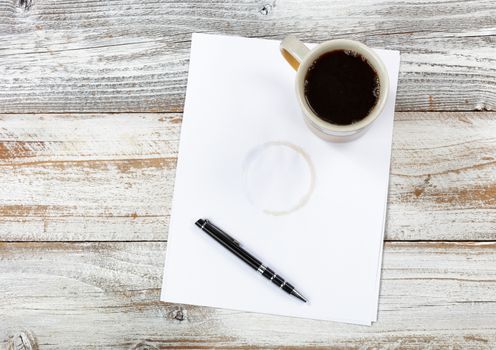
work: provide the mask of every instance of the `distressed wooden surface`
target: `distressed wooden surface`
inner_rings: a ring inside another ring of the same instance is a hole
[[[402,56],[396,110],[406,111],[477,110],[494,110],[496,105],[496,6],[493,0],[465,1],[424,0],[420,1],[314,1],[302,3],[298,0],[197,1],[116,0],[110,1],[0,0],[0,112],[178,112],[182,110],[187,74],[191,33],[199,32],[281,39],[290,32],[305,40],[318,42],[332,38],[353,38],[375,47],[401,50]]]
[[[95,348],[150,349],[238,348],[242,349],[264,347],[272,348],[297,349],[306,345],[311,348],[410,349],[493,349],[496,345],[496,268],[496,243],[422,243],[394,242],[386,243],[378,321],[373,327],[357,326],[328,322],[281,317],[227,310],[161,303],[157,301],[160,293],[162,264],[166,244],[157,242],[134,243],[8,243],[0,244],[0,338],[6,342],[17,340],[19,330],[23,330],[24,337],[33,340],[40,349],[59,348],[62,343],[66,349]]]
[[[108,1],[0,0],[0,296],[0,349],[16,350],[117,348],[122,349],[270,348],[287,349],[313,348],[380,349],[496,349],[496,112],[496,19],[496,4],[489,0],[467,1],[422,0],[418,1],[308,1],[286,0],[196,1],[114,0]],[[158,302],[159,298],[192,32],[214,33],[280,39],[290,32],[311,43],[341,36],[362,41],[372,46],[402,51],[395,120],[384,259],[378,323],[366,327]]]
[[[175,172],[181,116],[177,114],[110,114],[16,115],[0,115],[0,201],[0,235],[5,240],[43,241],[154,240],[166,239]],[[396,113],[394,132],[386,238],[390,240],[418,239],[427,240],[496,240],[496,113],[432,113]]]

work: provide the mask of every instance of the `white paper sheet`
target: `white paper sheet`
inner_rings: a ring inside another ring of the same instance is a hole
[[[395,99],[399,66],[399,51],[376,50],[389,70],[390,90],[385,110],[364,136],[355,141],[339,144],[326,142],[316,137],[305,125],[295,94],[294,81],[295,73],[280,55],[278,41],[198,34],[193,34],[185,108],[183,120],[161,301],[209,306],[307,318],[367,324],[377,320],[377,311]],[[198,218],[207,218],[233,236],[268,266],[288,280],[310,301],[306,304],[286,294],[235,257],[194,225]]]

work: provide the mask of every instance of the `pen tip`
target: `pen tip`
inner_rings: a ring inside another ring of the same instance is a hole
[[[290,293],[293,295],[297,298],[306,303],[307,301],[307,300],[302,294],[297,291],[298,290],[292,289],[294,290]]]

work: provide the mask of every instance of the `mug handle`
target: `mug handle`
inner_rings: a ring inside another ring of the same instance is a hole
[[[290,36],[285,37],[280,44],[280,49],[281,53],[288,63],[292,66],[294,70],[298,70],[301,63],[310,50],[309,48],[305,46],[302,42],[293,35],[288,35]]]

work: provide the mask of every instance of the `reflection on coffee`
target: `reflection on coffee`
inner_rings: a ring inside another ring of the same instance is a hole
[[[304,83],[304,91],[306,99],[313,112],[322,119],[332,124],[347,125],[360,121],[366,117],[376,104],[379,98],[380,85],[377,73],[365,58],[358,53],[347,50],[335,50],[322,55],[315,60],[307,71]]]

